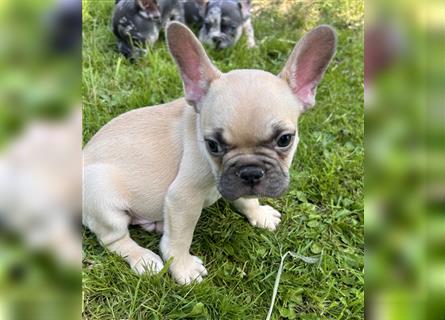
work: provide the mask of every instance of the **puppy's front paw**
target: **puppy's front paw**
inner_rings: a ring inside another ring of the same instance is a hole
[[[274,231],[280,222],[281,220],[281,214],[277,210],[267,205],[259,206],[255,211],[253,215],[249,218],[249,222],[254,226]]]
[[[132,257],[127,257],[130,265],[133,271],[140,275],[146,272],[153,273],[153,274],[158,273],[161,271],[164,265],[162,259],[156,254],[149,250],[145,250],[139,255]]]
[[[170,271],[174,279],[180,284],[185,285],[189,284],[194,281],[199,282],[203,281],[203,277],[207,275],[207,271],[203,265],[203,263],[201,259],[195,256],[187,255],[187,256],[180,258],[176,261],[175,257],[170,267]]]

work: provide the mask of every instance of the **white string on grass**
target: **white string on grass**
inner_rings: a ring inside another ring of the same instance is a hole
[[[274,285],[272,297],[270,307],[267,315],[266,320],[270,320],[271,318],[274,305],[276,297],[278,290],[280,280],[283,269],[284,263],[285,258],[290,254],[293,258],[297,258],[309,264],[314,264],[316,263],[321,259],[317,257],[308,257],[289,251],[287,251],[281,258],[281,260],[276,279]]]

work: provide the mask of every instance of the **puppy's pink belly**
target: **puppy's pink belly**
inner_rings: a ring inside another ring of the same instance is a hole
[[[163,221],[153,221],[139,217],[134,217],[131,222],[132,225],[139,225],[145,230],[149,232],[155,232],[161,234],[163,231]]]

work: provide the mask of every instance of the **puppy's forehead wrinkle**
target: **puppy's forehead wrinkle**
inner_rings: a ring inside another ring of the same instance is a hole
[[[273,120],[270,126],[275,132],[284,132],[289,131],[289,133],[292,133],[292,131],[295,131],[295,125],[294,125],[291,123],[281,120]]]

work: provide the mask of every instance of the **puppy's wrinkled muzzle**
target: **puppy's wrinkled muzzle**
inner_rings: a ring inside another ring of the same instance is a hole
[[[203,38],[204,42],[216,49],[224,49],[233,46],[234,42],[234,39],[228,35],[224,33],[217,31],[215,32],[211,32]]]
[[[225,164],[222,174],[219,178],[218,189],[222,196],[226,199],[231,201],[243,197],[278,197],[287,189],[289,182],[287,171],[282,169],[277,161],[263,156],[250,156],[242,156],[238,159],[234,161],[232,160]],[[250,161],[246,162],[247,158]]]
[[[234,45],[234,42],[227,39],[221,38],[217,39],[219,40],[213,42],[214,44],[215,49],[225,49],[230,47]]]

